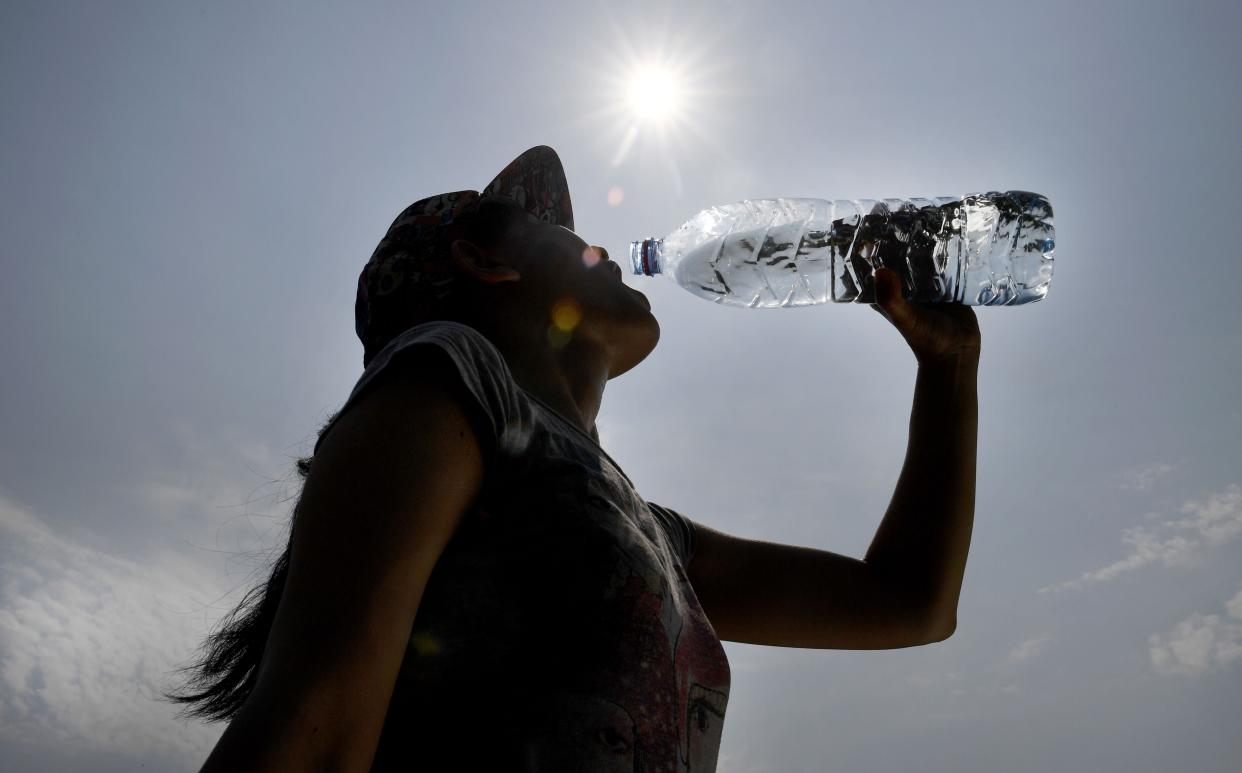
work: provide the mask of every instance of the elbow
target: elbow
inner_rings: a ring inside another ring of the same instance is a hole
[[[910,622],[907,632],[917,646],[932,644],[947,640],[954,634],[957,626],[957,612],[956,605],[940,604],[926,598],[909,602],[907,606],[908,611],[906,619]]]
[[[927,642],[928,644],[941,642],[946,640],[954,634],[957,624],[956,617],[955,617],[937,626],[933,626],[930,630],[930,635]]]
[[[923,645],[941,642],[950,638],[955,632],[957,625],[956,609],[949,614],[937,613],[925,608],[923,612],[918,618],[919,623],[917,627],[919,643]]]

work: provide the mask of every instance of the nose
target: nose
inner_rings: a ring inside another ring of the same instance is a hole
[[[600,256],[601,262],[605,263],[610,271],[620,280],[622,277],[622,271],[620,265],[610,260],[607,250],[603,247],[598,245],[592,245],[592,249]]]

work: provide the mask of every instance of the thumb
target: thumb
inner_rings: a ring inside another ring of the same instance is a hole
[[[900,279],[896,273],[887,268],[878,268],[874,273],[877,301],[892,321],[902,328],[908,325],[911,316],[909,308],[901,292]]]

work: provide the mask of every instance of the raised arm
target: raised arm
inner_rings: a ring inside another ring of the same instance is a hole
[[[953,633],[973,525],[978,417],[977,384],[980,338],[973,310],[962,306],[906,303],[896,291],[894,274],[882,270],[877,277],[880,310],[910,343],[919,363],[906,458],[891,502],[863,561],[817,549],[740,538],[700,526],[696,553],[687,571],[702,605],[721,639],[778,646],[848,649],[900,648],[943,640]]]

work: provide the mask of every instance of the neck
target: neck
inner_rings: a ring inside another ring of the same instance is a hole
[[[485,326],[471,323],[492,341],[501,352],[519,385],[598,441],[598,434],[595,426],[610,368],[609,356],[603,347],[583,336],[574,336],[564,347],[556,348],[547,340],[546,327],[517,324],[515,320],[502,320]]]

